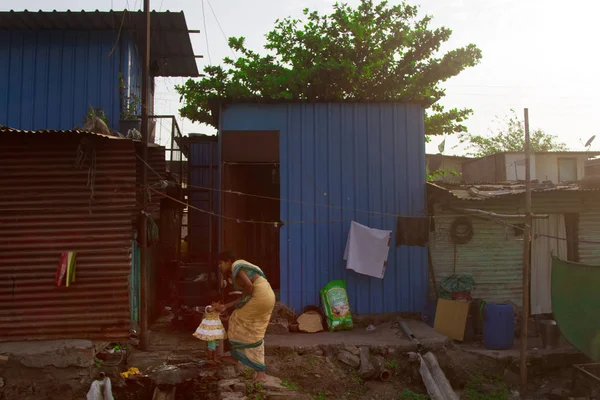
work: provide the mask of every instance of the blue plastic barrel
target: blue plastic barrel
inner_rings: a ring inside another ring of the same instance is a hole
[[[487,303],[483,309],[483,343],[485,348],[493,350],[504,350],[512,348],[514,343],[514,317],[513,306],[509,304],[499,304]]]

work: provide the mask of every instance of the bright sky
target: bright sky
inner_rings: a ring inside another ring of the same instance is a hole
[[[475,113],[466,125],[472,133],[485,133],[495,126],[496,116],[504,116],[512,107],[521,115],[525,106],[529,108],[531,126],[556,135],[573,150],[581,150],[589,137],[599,135],[591,149],[600,150],[600,128],[594,116],[594,109],[598,104],[597,95],[600,91],[600,81],[595,72],[600,59],[598,55],[596,19],[600,12],[600,2],[592,0],[572,0],[566,3],[555,0],[408,0],[420,5],[423,13],[434,15],[434,26],[442,25],[452,29],[454,33],[448,44],[447,50],[475,42],[483,52],[482,63],[447,82],[447,97],[441,102],[448,107],[471,107]],[[275,20],[287,16],[300,16],[305,7],[322,11],[329,11],[335,1],[324,0],[151,0],[151,8],[157,10],[184,11],[189,29],[200,29],[202,34],[192,34],[192,41],[196,54],[204,54],[204,59],[198,59],[199,69],[211,61],[217,64],[222,58],[231,54],[216,19],[227,36],[246,36],[249,47],[261,51],[265,35],[271,28]],[[7,2],[16,10],[50,10],[141,9],[143,0],[21,0]],[[156,95],[156,111],[162,114],[178,114],[179,98],[172,87],[183,82],[183,78],[167,78],[159,80]],[[214,129],[179,119],[184,132],[213,133]],[[461,148],[452,149],[459,141],[451,136],[446,143],[446,154],[461,154]],[[437,145],[442,139],[436,139],[428,147],[428,152],[437,152]],[[163,144],[167,144],[166,129],[161,138]],[[203,25],[203,1],[206,21],[206,30]],[[359,0],[346,0],[350,4],[357,4]]]

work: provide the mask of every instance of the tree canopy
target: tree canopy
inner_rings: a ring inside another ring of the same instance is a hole
[[[466,144],[470,155],[478,157],[482,157],[500,152],[520,152],[525,151],[525,136],[524,125],[513,109],[510,114],[505,117],[503,121],[503,126],[491,135],[485,136],[466,132],[459,134],[460,143]],[[531,152],[563,151],[567,150],[566,144],[558,140],[556,136],[546,133],[541,129],[530,130]]]
[[[182,116],[197,122],[214,125],[209,103],[215,100],[244,101],[273,100],[338,101],[343,100],[420,102],[428,106],[425,129],[428,136],[466,132],[463,122],[472,114],[472,109],[446,109],[436,102],[446,94],[440,84],[467,68],[479,64],[482,52],[473,44],[440,54],[440,46],[449,40],[452,31],[446,27],[430,28],[431,16],[419,16],[418,7],[406,4],[390,5],[385,1],[375,4],[374,0],[362,0],[356,8],[338,2],[327,16],[305,9],[303,19],[286,18],[276,21],[275,26],[266,36],[265,53],[260,54],[246,47],[244,37],[229,38],[229,46],[240,56],[235,58],[224,57],[222,65],[209,65],[204,68],[205,76],[202,80],[188,80],[185,84],[176,87],[185,105],[179,110]]]

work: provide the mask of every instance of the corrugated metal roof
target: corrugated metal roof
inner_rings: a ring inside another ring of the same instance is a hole
[[[0,305],[0,341],[70,338],[126,338],[129,333],[129,278],[131,267],[132,214],[135,206],[135,158],[133,142],[125,140],[93,140],[96,153],[94,200],[90,199],[91,192],[88,186],[88,163],[81,169],[74,168],[79,142],[76,130],[68,133],[59,132],[45,133],[39,137],[32,135],[5,135],[0,148]],[[60,254],[64,251],[77,251],[77,281],[70,287],[57,287],[54,280]]]
[[[507,184],[485,184],[462,186],[450,186],[446,187],[433,183],[428,183],[428,187],[434,190],[444,192],[460,200],[479,201],[502,198],[509,196],[523,195],[525,192],[525,184],[521,183]],[[600,191],[598,188],[586,188],[579,184],[570,184],[572,185],[550,186],[541,185],[532,187],[532,193],[565,192],[583,192]]]
[[[144,16],[142,11],[133,12],[125,11],[61,11],[11,11],[0,12],[0,30],[113,30],[117,36],[120,29],[133,31],[139,44],[144,33]],[[199,73],[186,22],[184,12],[160,12],[152,11],[151,16],[151,47],[150,52],[152,71],[153,76],[172,76],[197,77]]]
[[[307,221],[302,224],[287,224],[280,229],[281,299],[297,311],[308,305],[319,304],[319,290],[332,279],[345,279],[352,310],[358,313],[421,312],[427,297],[427,253],[424,247],[391,247],[384,279],[371,278],[345,269],[343,256],[351,219],[375,228],[395,231],[396,217],[369,214],[355,210],[367,210],[411,216],[425,215],[425,159],[423,110],[421,106],[395,103],[357,103],[230,104],[223,110],[221,130],[279,130],[281,199],[306,202],[301,204],[284,201],[280,203],[280,216],[282,221]],[[348,209],[316,206],[315,202]]]
[[[0,127],[0,134],[31,135],[86,135],[99,137],[107,139],[126,140],[131,140],[126,138],[87,131],[74,129],[72,130],[22,130],[1,126]]]

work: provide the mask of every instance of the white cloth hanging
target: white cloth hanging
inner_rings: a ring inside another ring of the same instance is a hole
[[[552,254],[563,260],[567,260],[567,241],[555,238],[561,238],[566,239],[566,232],[564,215],[560,214],[550,214],[548,219],[534,219],[532,225],[531,264],[531,314],[535,315],[552,313],[551,288],[552,266]]]
[[[352,220],[343,259],[347,261],[346,268],[361,274],[383,279],[385,272],[390,245],[391,231],[381,230],[367,227]]]
[[[110,378],[106,377],[102,380],[97,380],[93,381],[87,394],[86,400],[114,400],[112,393],[112,386]]]

